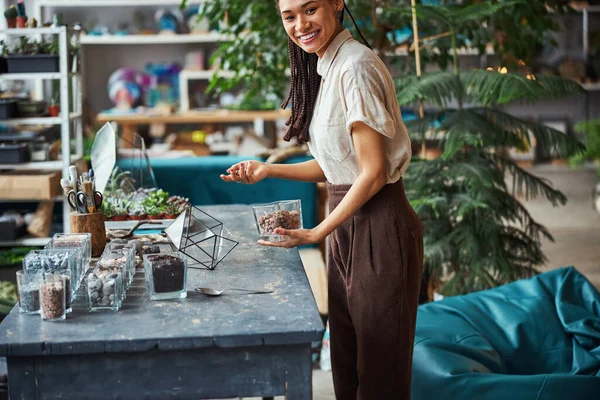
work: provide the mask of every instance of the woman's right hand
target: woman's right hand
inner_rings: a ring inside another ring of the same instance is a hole
[[[221,179],[227,182],[234,182],[248,184],[254,184],[264,179],[268,176],[268,166],[263,162],[252,160],[247,160],[234,165],[227,169],[227,175],[223,174],[220,175]]]

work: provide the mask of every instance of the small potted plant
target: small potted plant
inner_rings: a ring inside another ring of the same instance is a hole
[[[179,196],[170,196],[167,202],[167,209],[166,213],[165,218],[170,219],[174,219],[186,209],[189,205],[189,201],[187,198],[183,198]]]
[[[6,19],[8,28],[16,28],[17,24],[16,19],[18,14],[16,6],[13,4],[3,12]]]
[[[158,220],[163,218],[164,214],[163,210],[161,208],[151,205],[153,206],[149,206],[145,207],[145,211],[149,220]]]
[[[51,101],[48,107],[48,112],[51,118],[52,117],[58,117],[60,112],[59,99],[59,91],[53,87],[53,92],[52,96]],[[54,84],[54,82],[59,83],[59,81],[53,81]]]
[[[153,190],[149,191],[148,196],[143,200],[142,204],[147,215],[149,219],[162,219],[166,212],[168,203],[169,194],[161,189],[157,190]]]
[[[28,17],[27,17],[25,9],[24,0],[19,0],[16,7],[17,12],[16,23],[17,28],[25,28],[27,25],[27,21]]]
[[[114,210],[114,214],[112,218],[113,221],[124,221],[128,219],[128,213],[127,209],[120,206],[116,206]]]
[[[138,203],[133,206],[129,209],[129,218],[132,220],[142,220],[146,219],[147,216],[145,211],[142,205]]]

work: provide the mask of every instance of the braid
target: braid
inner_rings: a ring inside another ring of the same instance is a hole
[[[309,127],[311,122],[315,104],[321,81],[321,77],[317,73],[317,66],[318,56],[315,54],[308,54],[298,46],[290,39],[288,39],[288,45],[290,60],[291,83],[288,97],[280,106],[285,109],[291,102],[292,110],[292,115],[286,123],[288,127],[284,140],[288,141],[295,137],[300,144],[309,141]]]
[[[314,54],[308,54],[293,42],[291,38],[288,38],[288,46],[290,65],[290,90],[287,99],[281,104],[281,108],[286,109],[291,102],[292,112],[290,117],[286,123],[288,129],[284,137],[284,141],[290,141],[293,137],[297,137],[297,142],[301,144],[309,141],[309,127],[311,123],[318,93],[320,88],[321,78],[317,72],[318,55]],[[352,15],[344,2],[344,8],[349,14],[354,24],[365,44],[371,48],[367,41],[358,27]],[[343,23],[344,13],[343,9],[339,17],[341,23]]]

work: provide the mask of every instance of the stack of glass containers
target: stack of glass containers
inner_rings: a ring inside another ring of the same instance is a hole
[[[78,287],[77,274],[81,267],[82,257],[80,248],[49,248],[40,250],[31,250],[23,259],[23,267],[22,278],[17,273],[17,278],[20,279],[19,290],[19,296],[23,299],[30,299],[30,302],[20,301],[21,312],[28,313],[38,313],[42,292],[38,293],[37,302],[34,297],[36,289],[39,290],[41,284],[47,280],[46,278],[51,275],[64,276],[63,283],[62,283],[65,295],[66,309],[67,313],[71,311],[71,305],[75,298]],[[37,306],[37,310],[33,309]]]

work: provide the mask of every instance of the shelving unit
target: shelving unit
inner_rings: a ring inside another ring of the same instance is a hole
[[[24,164],[0,164],[0,170],[62,171],[62,177],[68,177],[68,169],[71,164],[82,159],[83,155],[83,137],[81,118],[82,113],[81,80],[78,73],[70,73],[68,62],[68,32],[66,27],[53,27],[49,28],[38,28],[8,29],[0,30],[0,36],[6,39],[17,36],[39,37],[41,35],[57,35],[59,46],[59,72],[45,73],[10,73],[0,75],[1,80],[59,80],[60,94],[60,108],[61,112],[58,117],[21,118],[0,121],[0,124],[9,125],[61,125],[61,159],[56,161],[23,163]],[[0,242],[0,246],[35,245],[45,245],[50,238],[26,238],[13,241]],[[70,208],[65,196],[61,196],[63,207],[63,232],[69,232],[69,218]],[[76,145],[76,154],[71,155],[71,142],[72,132],[74,133]],[[69,78],[73,88],[72,96],[73,104],[71,109],[69,99]],[[73,123],[73,130],[70,128]]]
[[[155,44],[202,43],[214,43],[231,39],[230,36],[212,33],[205,34],[179,34],[167,35],[163,34],[147,35],[108,35],[98,36],[88,35],[82,36],[80,41],[81,45],[132,45]]]

